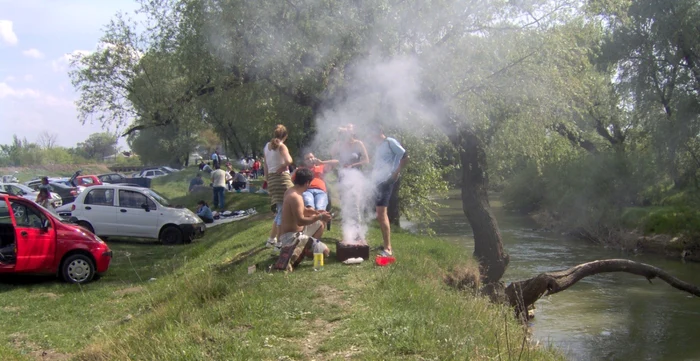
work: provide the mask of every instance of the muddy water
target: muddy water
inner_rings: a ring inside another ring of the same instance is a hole
[[[555,346],[573,360],[700,360],[700,300],[672,288],[662,281],[656,280],[651,284],[642,277],[626,274],[605,274],[586,278],[564,292],[537,301],[536,317],[531,324],[535,338],[542,343]],[[626,255],[579,241],[569,240],[559,234],[533,231],[536,226],[528,217],[505,211],[497,200],[491,202],[501,230],[505,248],[512,258],[505,278],[506,282],[531,277],[541,272],[564,269],[577,264],[604,258],[628,258],[660,267],[683,280],[700,286],[700,264],[668,260],[655,256],[642,256]],[[439,211],[439,219],[432,225],[440,237],[473,249],[472,231],[462,212],[458,192],[453,192],[448,200],[441,201],[447,207]]]

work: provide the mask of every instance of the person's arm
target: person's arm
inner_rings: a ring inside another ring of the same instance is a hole
[[[284,144],[280,144],[280,152],[282,156],[283,160],[283,164],[278,171],[280,174],[287,170],[289,166],[293,163],[293,160],[286,145]]]
[[[320,159],[317,163],[317,165],[321,165],[336,166],[340,164],[339,160],[331,159],[333,160],[320,161]]]
[[[389,146],[396,157],[395,158],[393,170],[392,174],[392,178],[394,181],[398,178],[399,174],[407,162],[409,157],[408,156],[405,149],[396,141],[392,139],[389,142]]]
[[[294,197],[289,200],[293,202],[291,205],[295,210],[294,214],[296,214],[297,222],[296,222],[298,226],[305,226],[310,225],[319,220],[322,220],[323,222],[327,222],[331,220],[331,216],[326,212],[318,212],[314,210],[315,214],[307,213],[302,199],[299,197]]]
[[[264,171],[263,180],[266,181],[269,173],[268,174],[268,169],[267,162],[264,162],[263,165]]]

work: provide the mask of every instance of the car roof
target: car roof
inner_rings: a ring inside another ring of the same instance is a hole
[[[142,191],[148,188],[142,187],[130,186],[126,185],[114,184],[104,184],[102,185],[97,185],[91,186],[85,191],[89,190],[91,191],[97,189],[111,188],[118,189],[133,190],[138,191]]]

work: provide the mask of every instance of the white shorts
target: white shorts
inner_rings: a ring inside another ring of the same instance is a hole
[[[317,221],[309,225],[305,226],[301,232],[302,234],[299,236],[300,242],[305,244],[323,225],[321,221]],[[281,235],[279,240],[282,246],[283,247],[288,244],[292,243],[297,232],[288,232]]]

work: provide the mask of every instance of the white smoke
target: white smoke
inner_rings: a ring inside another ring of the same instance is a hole
[[[339,140],[339,128],[352,124],[353,132],[366,148],[371,162],[361,170],[342,167],[339,171],[339,180],[337,187],[342,215],[341,224],[344,242],[357,244],[361,242],[365,242],[369,224],[375,217],[376,192],[378,184],[386,179],[377,179],[377,174],[388,174],[388,169],[377,173],[373,168],[375,157],[374,152],[378,144],[372,125],[378,123],[412,134],[419,132],[418,124],[434,118],[420,100],[420,81],[421,71],[415,58],[406,56],[386,58],[370,56],[354,64],[346,78],[344,98],[332,100],[333,108],[327,109],[316,119],[316,135],[311,147],[319,153],[334,157],[339,156],[329,152]]]

